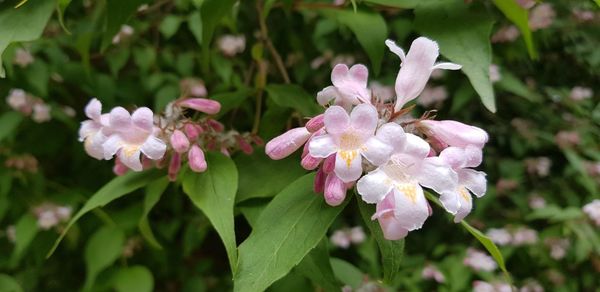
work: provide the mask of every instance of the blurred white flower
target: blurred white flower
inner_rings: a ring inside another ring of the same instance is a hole
[[[529,28],[533,31],[546,28],[552,25],[554,21],[556,14],[551,4],[546,3],[542,3],[534,7],[531,11],[529,15]]]
[[[567,250],[570,246],[570,242],[569,239],[565,238],[558,238],[550,237],[552,238],[547,238],[544,240],[544,244],[550,249],[550,256],[554,259],[559,260],[565,257]]]
[[[496,282],[490,283],[483,281],[474,281],[473,284],[473,291],[476,292],[511,292],[513,291],[511,286],[507,283],[501,282]]]
[[[502,228],[492,228],[487,231],[486,235],[495,243],[499,245],[505,245],[509,244],[512,240],[512,235],[506,229]]]
[[[537,176],[541,177],[545,177],[549,174],[552,163],[552,161],[547,157],[538,157],[536,158],[530,158],[525,160],[525,162],[528,173],[537,175]]]
[[[537,230],[536,232],[535,230],[525,227],[521,227],[514,231],[513,236],[512,245],[517,246],[533,244],[537,242],[538,238]]]
[[[225,35],[220,37],[217,41],[218,47],[222,54],[228,57],[232,57],[239,53],[241,53],[245,50],[246,42],[245,36],[241,35],[237,36],[233,35]]]
[[[561,148],[567,148],[578,145],[580,144],[581,140],[579,133],[575,131],[566,131],[562,130],[564,131],[559,131],[555,136],[555,141],[557,145]]]
[[[340,229],[335,231],[330,238],[331,243],[335,246],[346,249],[352,244],[359,244],[363,242],[367,238],[361,226],[357,226],[352,228],[346,228]]]
[[[347,54],[340,54],[342,55],[338,55],[333,58],[330,63],[331,67],[335,67],[338,64],[344,64],[348,66],[355,64],[355,60],[354,56]]]
[[[543,208],[546,206],[546,202],[544,198],[538,195],[534,195],[536,194],[529,196],[529,204],[530,208],[535,209]]]
[[[365,241],[366,237],[366,236],[361,226],[357,226],[350,229],[350,239],[353,244],[359,244]]]
[[[417,104],[421,105],[424,107],[429,107],[436,104],[441,102],[447,99],[448,93],[445,86],[438,86],[432,87],[428,86],[424,88],[417,100]]]
[[[125,41],[131,37],[134,33],[135,32],[134,28],[128,25],[122,25],[120,31],[113,37],[112,42],[114,44],[118,44]]]
[[[574,86],[570,92],[569,97],[571,100],[578,101],[591,98],[593,96],[593,92],[591,88],[578,86]]]
[[[591,202],[583,206],[583,212],[585,212],[589,217],[592,221],[594,221],[596,225],[600,226],[600,199],[596,199]]]
[[[46,122],[50,120],[51,118],[50,112],[51,110],[50,106],[42,102],[38,102],[33,105],[33,111],[32,118],[35,122],[40,123]]]
[[[424,268],[422,272],[422,277],[425,279],[432,279],[439,283],[444,283],[445,281],[445,277],[437,267],[431,264],[427,264]]]
[[[14,243],[16,242],[16,227],[13,225],[11,225],[7,227],[6,232],[7,240],[8,238],[9,242]]]
[[[594,11],[589,10],[585,10],[577,8],[576,8],[572,10],[572,13],[576,20],[580,22],[587,22],[592,21],[594,20],[596,16]]]
[[[335,246],[338,247],[345,249],[349,247],[351,242],[349,237],[348,236],[345,231],[341,230],[336,230],[330,238],[331,243]]]
[[[482,252],[478,250],[472,248],[468,248],[467,251],[466,256],[463,261],[463,264],[477,271],[486,271],[490,272],[495,270],[497,267],[497,265],[493,258]]]
[[[540,285],[540,283],[535,280],[530,280],[523,286],[517,291],[522,292],[544,292],[544,288]]]
[[[491,38],[491,42],[494,43],[499,43],[512,42],[516,40],[520,35],[520,32],[516,26],[512,25],[508,26],[505,26],[499,29]]]
[[[37,222],[39,227],[44,230],[48,230],[53,227],[59,223],[59,220],[53,210],[47,210],[43,210],[38,214],[38,220]]]
[[[392,100],[395,96],[395,90],[393,86],[389,85],[384,85],[378,82],[374,81],[375,82],[371,82],[370,88],[372,93],[373,98],[374,98],[380,101],[384,102]],[[440,71],[442,70],[438,70],[436,71]]]
[[[34,58],[29,51],[23,48],[17,48],[15,53],[15,57],[13,61],[13,63],[23,68],[27,67],[30,64],[34,62]]]
[[[5,98],[7,103],[13,110],[22,112],[24,108],[29,107],[29,99],[26,92],[23,90],[18,88],[14,88],[9,91],[9,95]]]
[[[489,69],[489,73],[490,81],[493,83],[497,82],[501,80],[501,76],[499,68],[496,64],[490,64]]]

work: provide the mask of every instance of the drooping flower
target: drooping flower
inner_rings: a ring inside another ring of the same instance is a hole
[[[104,152],[103,143],[108,139],[107,135],[109,135],[113,132],[106,128],[109,124],[109,114],[101,114],[102,104],[98,99],[94,98],[85,106],[85,113],[89,120],[83,121],[79,130],[79,141],[84,142],[84,148],[88,155],[100,160],[104,158]]]
[[[203,98],[188,98],[177,102],[176,104],[181,107],[185,108],[189,108],[198,111],[209,114],[215,114],[219,112],[221,108],[221,104],[217,101],[209,99]]]
[[[439,49],[436,42],[424,37],[419,37],[413,41],[407,54],[405,55],[404,51],[391,40],[386,40],[386,44],[391,51],[400,57],[401,61],[401,67],[396,79],[395,88],[397,100],[395,106],[395,110],[398,111],[408,102],[418,97],[423,90],[433,70],[440,69],[457,70],[461,68],[461,65],[447,62],[441,63],[434,63],[439,55]]]
[[[395,240],[405,237],[409,231],[420,229],[429,215],[429,206],[423,192],[422,186],[430,188],[439,193],[456,188],[457,175],[447,164],[437,157],[427,157],[430,151],[429,145],[422,139],[412,134],[397,135],[401,128],[396,124],[386,124],[377,132],[382,138],[395,146],[394,153],[386,164],[369,173],[359,180],[357,184],[357,189],[363,200],[368,203],[377,203],[376,212],[372,219],[378,219],[386,239]]]
[[[452,190],[446,190],[441,193],[440,200],[445,209],[450,213],[455,215],[454,221],[458,223],[471,212],[472,206],[472,198],[470,192],[474,194],[478,198],[483,196],[486,192],[487,184],[486,174],[482,172],[471,169],[472,167],[476,167],[482,162],[482,152],[480,148],[469,144],[466,148],[454,147],[449,147],[442,151],[439,156],[441,160],[445,161],[457,174],[457,187]]]
[[[144,107],[138,108],[132,115],[125,109],[121,107],[117,107],[111,110],[109,118],[109,125],[113,132],[103,145],[104,158],[108,160],[117,155],[121,162],[134,171],[141,171],[143,167],[140,159],[142,154],[152,160],[159,160],[164,156],[166,149],[166,143],[156,136],[158,131],[153,122],[153,112],[148,108]]]
[[[354,65],[349,69],[347,65],[343,64],[337,64],[333,69],[331,75],[332,85],[325,88],[321,91],[317,93],[317,101],[322,105],[326,105],[333,99],[335,105],[339,105],[348,110],[354,105],[361,103],[371,103],[371,98],[370,93],[367,89],[368,75],[368,70],[364,65],[360,64]]]
[[[371,104],[360,104],[353,109],[350,115],[341,106],[331,106],[326,110],[324,118],[324,123],[327,134],[315,137],[309,142],[309,154],[318,158],[326,158],[332,154],[336,154],[335,174],[344,182],[352,182],[357,180],[362,174],[362,158],[363,156],[370,162],[375,165],[379,165],[386,162],[393,149],[389,144],[381,140],[379,136],[374,136],[378,121],[378,115],[376,110]],[[399,135],[404,134],[399,126],[392,131]]]

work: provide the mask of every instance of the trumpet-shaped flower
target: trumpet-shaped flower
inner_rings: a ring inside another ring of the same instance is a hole
[[[304,145],[309,138],[310,138],[311,134],[305,127],[299,127],[290,130],[279,136],[274,138],[267,143],[265,147],[265,151],[268,156],[272,159],[277,160],[282,159],[290,155]]]
[[[440,153],[439,157],[454,169],[457,174],[457,185],[455,189],[443,192],[441,194],[440,200],[445,209],[450,213],[455,215],[454,221],[458,223],[471,212],[472,206],[472,198],[469,192],[473,193],[477,197],[481,197],[485,194],[487,185],[486,173],[469,168],[478,166],[482,160],[482,153],[481,149],[475,146],[470,145],[465,148],[453,147],[449,147]]]
[[[472,145],[482,149],[484,145],[488,140],[488,134],[480,128],[473,126],[464,124],[456,121],[448,120],[437,121],[433,120],[424,120],[419,122],[419,126],[424,127],[425,131],[430,138],[446,146],[467,147],[465,146]]]
[[[331,78],[333,86],[329,86],[325,88],[317,94],[317,101],[322,105],[328,104],[333,99],[335,105],[338,105],[348,109],[353,105],[361,103],[370,103],[371,97],[367,88],[368,76],[368,70],[364,65],[360,64],[353,65],[350,69],[345,64],[338,64],[332,69]]]
[[[439,49],[436,42],[424,37],[418,37],[412,44],[407,54],[391,40],[386,40],[386,44],[391,52],[399,56],[401,60],[401,68],[396,78],[395,88],[397,100],[395,106],[396,111],[400,110],[406,103],[418,97],[423,90],[433,70],[440,69],[457,70],[461,68],[461,65],[446,62],[444,63],[434,63],[439,55]]]
[[[430,148],[426,141],[412,134],[407,134],[400,136],[387,136],[389,142],[395,146],[394,153],[388,162],[366,175],[358,181],[357,186],[358,191],[364,201],[368,203],[377,203],[377,212],[373,215],[373,219],[378,219],[386,239],[395,240],[405,237],[409,231],[420,229],[429,215],[429,207],[423,192],[422,186],[430,188],[439,193],[456,188],[457,175],[446,163],[437,157],[428,157]]]
[[[156,160],[160,159],[164,156],[166,149],[166,143],[155,135],[159,132],[153,123],[153,113],[149,108],[143,107],[138,109],[130,115],[128,111],[121,107],[116,107],[110,112],[109,121],[110,127],[114,132],[106,141],[103,145],[105,159],[110,159],[116,154],[123,164],[135,171],[141,171],[143,167],[140,159],[142,153],[151,160]]]
[[[103,143],[107,140],[107,135],[110,135],[110,130],[106,128],[109,123],[109,114],[101,114],[102,104],[98,99],[94,98],[85,106],[85,113],[89,120],[83,121],[79,130],[79,140],[84,142],[84,148],[86,152],[89,155],[99,160],[103,159],[104,157]]]
[[[332,154],[336,154],[334,173],[344,182],[352,182],[357,180],[362,174],[362,156],[375,165],[380,165],[386,162],[394,147],[389,145],[382,140],[382,135],[374,136],[378,121],[378,116],[376,108],[369,104],[360,104],[353,109],[350,115],[341,106],[332,106],[326,110],[324,118],[324,123],[327,134],[322,135],[312,138],[309,144],[309,154],[317,158],[326,158]],[[399,126],[392,129],[387,129],[398,135],[405,135]],[[386,132],[387,130],[381,133],[392,135]]]

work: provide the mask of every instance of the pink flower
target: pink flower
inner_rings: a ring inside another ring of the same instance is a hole
[[[512,292],[513,288],[507,283],[501,282],[496,282],[490,283],[483,281],[479,281],[479,280],[473,282],[473,292]]]
[[[312,118],[307,122],[305,126],[308,131],[312,133],[316,132],[320,130],[324,127],[324,114],[320,114]]]
[[[491,64],[489,68],[489,73],[490,81],[493,83],[497,82],[501,80],[501,75],[499,66],[495,64]]]
[[[221,104],[217,101],[204,98],[188,98],[190,99],[185,99],[178,102],[177,101],[177,105],[185,108],[189,108],[198,111],[208,114],[215,114],[219,112],[221,108]]]
[[[550,248],[550,255],[553,259],[558,260],[559,260],[565,257],[568,249],[570,245],[570,241],[566,238],[548,238],[544,240],[544,244]]]
[[[350,239],[345,231],[346,230],[336,230],[332,235],[330,238],[331,243],[335,246],[341,248],[346,249],[351,246],[350,245],[351,243]]]
[[[112,42],[115,45],[127,40],[134,34],[134,30],[131,26],[127,25],[122,25],[120,31],[113,37]]]
[[[513,239],[511,244],[515,246],[529,245],[534,244],[537,242],[538,238],[537,232],[534,230],[529,228],[523,227],[521,227],[514,231],[513,235]]]
[[[437,121],[433,120],[424,120],[419,122],[418,126],[422,126],[429,137],[449,146],[464,147],[471,145],[482,148],[488,140],[488,134],[483,130],[477,127],[464,124],[456,121],[448,120]]]
[[[177,177],[178,174],[181,168],[181,154],[176,152],[172,155],[169,165],[168,172],[168,177],[170,181],[176,181]]]
[[[433,105],[443,101],[447,99],[448,93],[444,86],[438,86],[434,87],[425,87],[420,96],[417,100],[417,103],[425,107],[429,107]]]
[[[326,110],[324,118],[325,129],[327,134],[315,137],[309,143],[309,154],[318,158],[326,158],[332,154],[336,154],[336,163],[334,173],[344,182],[352,182],[357,180],[362,173],[362,156],[375,165],[379,165],[386,162],[393,149],[392,147],[374,135],[378,121],[378,115],[375,107],[369,104],[360,104],[353,109],[350,115],[340,106],[331,106]],[[404,134],[400,126],[393,129],[399,136]]]
[[[525,160],[525,162],[528,173],[537,175],[537,176],[541,177],[545,177],[549,174],[552,163],[552,161],[547,157],[539,157],[537,158],[530,158]]]
[[[575,131],[559,131],[555,136],[555,141],[557,145],[561,148],[568,148],[579,145],[581,143],[581,139],[579,133]]]
[[[171,145],[175,151],[179,153],[183,153],[187,151],[190,147],[190,143],[188,139],[184,133],[182,131],[178,130],[174,130],[170,137],[170,141]]]
[[[371,98],[370,93],[367,89],[368,75],[368,70],[364,65],[360,64],[355,65],[350,68],[343,64],[338,64],[333,69],[331,75],[333,86],[329,86],[325,88],[317,94],[317,101],[322,105],[326,105],[333,99],[335,104],[343,107],[348,110],[354,105],[361,103],[371,103]]]
[[[497,264],[491,257],[484,253],[478,250],[472,248],[468,248],[466,256],[464,260],[463,259],[463,264],[477,271],[485,271],[489,272],[493,271],[497,268]]]
[[[50,106],[42,102],[38,102],[33,105],[33,111],[32,118],[35,122],[40,123],[46,122],[50,120],[51,118],[50,112],[51,110]]]
[[[18,88],[14,88],[9,91],[9,95],[5,98],[7,103],[13,110],[28,114],[31,110],[31,99],[24,90]]]
[[[207,168],[207,164],[205,158],[204,153],[200,147],[198,145],[194,144],[188,153],[188,157],[189,165],[190,169],[195,172],[204,172]]]
[[[15,57],[13,61],[13,63],[23,68],[27,67],[30,64],[34,62],[34,58],[28,50],[21,48],[17,48],[15,52]]]
[[[519,30],[516,26],[512,25],[508,26],[505,26],[499,29],[491,38],[491,42],[494,43],[501,43],[512,42],[516,40],[520,35],[520,31]]]
[[[346,192],[347,190],[345,185],[343,181],[334,173],[329,173],[325,179],[324,190],[324,197],[326,202],[331,206],[337,206],[341,204],[344,200],[346,196]]]
[[[143,169],[140,158],[142,153],[151,160],[159,160],[164,156],[166,149],[166,143],[156,136],[159,131],[153,124],[153,112],[148,108],[144,107],[138,108],[131,116],[128,111],[121,107],[117,107],[111,110],[109,118],[109,126],[113,132],[107,140],[102,144],[105,159],[110,159],[116,154],[122,163],[134,171],[140,171]]]
[[[554,21],[556,14],[554,10],[551,5],[547,3],[543,3],[536,6],[532,9],[529,15],[529,28],[533,31],[546,28],[550,26]]]
[[[578,86],[574,86],[576,87],[573,87],[569,95],[570,100],[579,101],[591,98],[593,96],[593,92],[591,88]]]
[[[350,239],[353,244],[359,244],[365,241],[366,237],[362,227],[361,226],[357,226],[352,228],[351,228],[349,234],[350,232]]]
[[[95,158],[100,160],[104,158],[104,152],[103,143],[108,139],[107,135],[113,134],[111,130],[107,128],[109,124],[109,114],[101,114],[102,104],[98,99],[94,98],[85,106],[85,113],[89,120],[83,121],[79,130],[79,141],[84,142],[84,148],[87,154]]]
[[[508,245],[512,240],[512,235],[506,229],[502,228],[498,229],[494,228],[492,228],[487,231],[486,235],[495,243],[499,245]]]
[[[440,200],[445,209],[450,213],[455,215],[454,221],[457,223],[469,214],[472,208],[472,198],[470,192],[479,198],[485,194],[487,187],[487,181],[485,173],[471,169],[472,167],[476,167],[482,162],[482,153],[480,148],[469,144],[466,148],[454,147],[449,147],[443,150],[439,155],[440,159],[447,163],[457,174],[457,187],[453,190],[447,190],[441,193]]]
[[[228,57],[232,57],[239,53],[242,53],[245,49],[246,41],[245,36],[241,35],[240,36],[230,35],[224,35],[217,40],[217,44],[219,49],[222,53],[224,55]]]
[[[544,198],[538,195],[532,195],[529,197],[529,201],[528,201],[530,208],[535,209],[543,208],[546,206],[546,202]]]
[[[304,127],[299,127],[290,130],[279,136],[274,138],[267,143],[265,147],[265,151],[268,156],[272,159],[277,160],[282,159],[290,155],[304,145],[311,135],[311,133]]]
[[[587,214],[590,219],[597,225],[600,226],[600,199],[596,199],[591,202],[583,206],[583,212]]]
[[[594,11],[575,8],[575,9],[572,10],[572,13],[576,20],[578,20],[580,22],[584,22],[593,21],[596,16]]]
[[[396,100],[395,110],[398,111],[408,102],[418,97],[423,90],[433,70],[438,69],[458,70],[462,66],[454,63],[434,63],[439,55],[439,49],[437,43],[424,37],[419,37],[412,43],[408,53],[405,55],[404,51],[391,40],[386,40],[386,44],[391,51],[400,57],[401,61],[401,67],[396,79],[395,87],[397,102]]]
[[[437,282],[440,283],[444,283],[445,281],[445,277],[437,267],[431,264],[427,264],[423,269],[422,271],[422,275],[423,279],[433,279]]]
[[[207,90],[204,83],[201,79],[191,78],[187,78],[180,81],[180,89],[184,94],[188,94],[194,97],[200,97],[198,98],[205,97],[207,94]]]

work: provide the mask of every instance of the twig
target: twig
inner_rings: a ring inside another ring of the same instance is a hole
[[[261,39],[264,44],[267,48],[275,61],[276,65],[286,84],[290,84],[291,82],[288,74],[286,70],[282,59],[280,55],[277,51],[270,39],[268,35],[268,31],[265,20],[266,20],[263,14],[263,5],[262,1],[257,1],[256,7],[257,9],[259,22]]]

